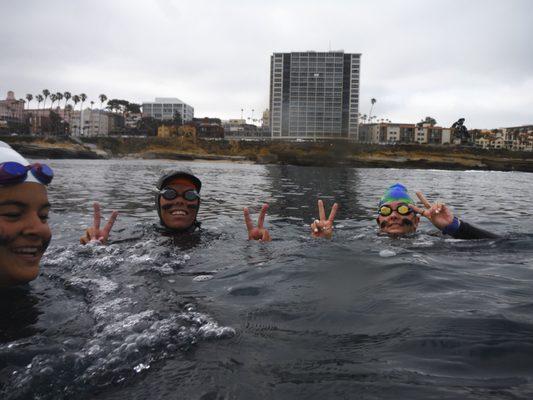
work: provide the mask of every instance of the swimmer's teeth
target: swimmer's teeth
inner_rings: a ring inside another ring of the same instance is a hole
[[[186,214],[187,213],[181,210],[177,210],[172,212],[171,211],[171,215],[180,215],[185,216]]]
[[[34,247],[26,247],[24,248],[18,248],[13,250],[14,253],[21,254],[29,254],[33,255],[37,253],[38,252],[38,248]]]

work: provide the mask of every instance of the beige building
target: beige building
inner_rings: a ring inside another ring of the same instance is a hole
[[[24,100],[17,100],[13,91],[8,91],[7,96],[5,100],[0,100],[0,120],[6,121],[17,122],[24,122]]]
[[[108,136],[112,128],[113,124],[112,120],[113,116],[110,112],[94,109],[86,108],[83,112],[77,111],[72,111],[70,118],[70,131],[73,136],[83,136],[87,137]],[[80,123],[80,117],[82,117],[81,124]]]
[[[445,144],[450,143],[451,137],[451,129],[434,126],[427,124],[420,126],[413,124],[391,123],[372,123],[370,124],[361,124],[359,128],[359,135],[358,140],[360,143],[381,144],[409,144],[413,143],[424,144]]]

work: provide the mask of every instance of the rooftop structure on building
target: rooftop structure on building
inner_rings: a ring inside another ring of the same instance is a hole
[[[19,123],[23,122],[23,118],[24,106],[25,100],[17,100],[13,91],[8,91],[7,95],[5,100],[0,100],[0,120],[8,122],[15,122]]]
[[[143,117],[152,117],[159,120],[170,120],[174,118],[177,112],[179,113],[183,122],[188,122],[193,120],[194,116],[194,108],[177,98],[169,98],[157,97],[154,102],[142,102],[142,111]]]
[[[356,140],[358,136],[359,78],[361,54],[336,51],[321,52],[307,51],[306,52],[274,53],[271,57],[270,100],[270,124],[272,139],[307,140],[342,139]]]

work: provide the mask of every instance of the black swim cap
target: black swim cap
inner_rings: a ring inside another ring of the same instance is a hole
[[[180,178],[184,178],[192,181],[192,182],[196,188],[199,194],[201,189],[202,184],[199,178],[197,178],[189,168],[181,168],[183,169],[171,171],[161,176],[158,180],[156,184],[157,189],[162,190],[166,182],[170,181],[171,179]]]

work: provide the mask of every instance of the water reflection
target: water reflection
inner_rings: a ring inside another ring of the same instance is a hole
[[[356,190],[358,178],[357,170],[342,168],[320,168],[298,167],[284,165],[282,166],[267,166],[266,170],[270,179],[272,200],[270,204],[270,212],[283,218],[303,220],[310,223],[312,219],[318,217],[317,199],[324,199],[327,214],[335,201],[340,204],[339,218],[351,218],[359,212],[358,197]]]

